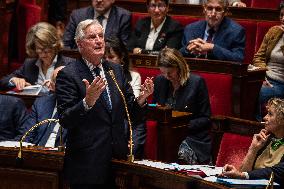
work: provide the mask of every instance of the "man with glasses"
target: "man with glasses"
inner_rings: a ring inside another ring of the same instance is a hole
[[[92,0],[92,5],[84,8],[74,10],[70,15],[69,22],[66,27],[63,37],[64,46],[76,50],[77,46],[74,39],[75,35],[75,31],[78,24],[82,21],[88,19],[93,19],[98,20],[104,29],[104,34],[106,38],[111,37],[109,36],[114,35],[121,39],[126,45],[131,31],[131,16],[130,12],[122,8],[118,7],[114,5],[115,0]]]
[[[182,47],[180,50],[184,56],[191,57],[213,59],[219,60],[230,61],[242,62],[244,58],[245,40],[245,32],[244,28],[237,23],[230,19],[225,16],[228,10],[228,0],[205,0],[203,6],[205,16],[205,20],[201,20],[188,25],[186,27],[184,31],[184,35],[182,41]]]
[[[131,36],[127,45],[128,50],[134,54],[149,53],[154,53],[162,49],[167,46],[167,47],[179,49],[181,44],[181,41],[183,33],[183,28],[180,23],[174,20],[169,16],[167,15],[169,8],[169,0],[147,0],[147,9],[150,16],[143,18],[138,21],[133,32],[132,32]]]

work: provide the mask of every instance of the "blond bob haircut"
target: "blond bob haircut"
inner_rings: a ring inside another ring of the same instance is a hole
[[[275,110],[276,116],[276,120],[277,124],[282,125],[284,125],[284,100],[279,98],[271,98],[268,102],[266,107],[269,108],[273,107]]]
[[[160,67],[173,68],[177,68],[180,76],[180,84],[183,86],[186,82],[188,79],[190,75],[190,70],[188,65],[186,61],[182,55],[178,50],[171,48],[163,48],[165,49],[161,50],[159,54],[157,59],[159,68]]]
[[[27,34],[26,39],[26,52],[29,57],[37,57],[36,49],[35,44],[36,42],[43,46],[45,48],[49,48],[55,50],[56,54],[61,50],[63,49],[63,43],[61,38],[57,35],[57,31],[55,27],[52,25],[46,22],[39,22],[30,28]]]

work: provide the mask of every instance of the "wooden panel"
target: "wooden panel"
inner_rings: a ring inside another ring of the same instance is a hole
[[[34,189],[56,189],[58,185],[58,174],[55,172],[47,172],[31,170],[20,169],[8,168],[0,168],[0,189]]]

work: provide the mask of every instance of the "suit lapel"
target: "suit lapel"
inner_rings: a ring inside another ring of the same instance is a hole
[[[116,12],[114,8],[112,7],[109,15],[105,30],[105,32],[104,36],[110,36],[112,32],[112,27],[118,24],[120,23],[114,23],[116,22],[116,18],[114,17],[116,17],[116,13],[114,12]]]
[[[157,49],[161,49],[165,42],[166,38],[167,32],[169,29],[168,27],[169,23],[169,18],[167,15],[165,22],[160,31],[156,40],[154,44],[153,50]]]

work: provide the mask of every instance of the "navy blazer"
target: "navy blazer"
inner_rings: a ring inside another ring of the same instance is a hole
[[[124,94],[130,112],[135,113],[135,118],[141,118],[142,110],[136,101],[132,89],[124,75],[121,65],[108,62],[103,60],[102,64],[104,69],[105,76],[108,83],[109,93],[111,97],[112,109],[111,113],[107,108],[107,104],[101,94],[95,104],[90,110],[86,111],[83,104],[86,93],[85,85],[81,80],[86,79],[91,83],[94,78],[86,63],[81,59],[74,62],[70,63],[58,74],[56,82],[56,93],[58,105],[58,110],[60,117],[60,122],[62,126],[68,129],[66,147],[64,166],[64,174],[71,184],[100,184],[105,183],[109,176],[111,163],[111,158],[125,159],[128,152],[128,147],[127,137],[125,134],[125,124],[124,120],[126,115],[123,101],[118,90],[110,76],[108,70],[113,70],[118,84]]]
[[[169,16],[167,16],[165,22],[160,31],[158,37],[155,42],[153,47],[153,51],[159,51],[165,47],[167,46],[167,47],[179,49],[181,46],[181,41],[183,33],[183,29],[182,25],[178,22],[174,20]],[[142,49],[142,53],[147,53],[145,50],[146,43],[148,36],[150,32],[151,21],[151,17],[147,17],[139,20],[136,25],[134,30],[132,33],[127,45],[128,50],[132,52],[134,48],[138,48],[137,47]]]
[[[26,107],[24,103],[21,99],[11,96],[3,95],[0,94],[0,141],[9,140],[19,140],[23,135],[26,131],[26,128],[24,127],[24,123],[27,118],[27,112]]]
[[[39,69],[36,63],[38,60],[38,58],[26,58],[23,65],[12,73],[4,77],[0,80],[0,90],[7,90],[13,88],[12,86],[9,86],[9,81],[12,77],[16,77],[23,78],[28,82],[33,85],[37,82],[39,71]],[[65,65],[65,64],[70,58],[62,56],[63,55],[58,54],[57,61],[55,65],[55,68]]]
[[[37,98],[34,103],[32,107],[32,110],[29,115],[27,120],[25,122],[25,128],[30,128],[41,121],[52,118],[54,119],[58,119],[58,114],[55,114],[53,118],[52,116],[56,103],[56,97],[54,93],[50,92],[50,93],[44,96]],[[47,141],[56,123],[53,122],[49,124],[44,124],[38,127],[31,132],[27,137],[27,142],[33,143],[33,144],[41,146],[45,146]],[[55,145],[56,147],[57,145],[58,147],[60,139],[60,135],[58,131],[56,138]],[[65,144],[67,130],[63,128],[63,140]]]
[[[213,39],[214,47],[212,51],[208,53],[207,58],[210,59],[229,61],[243,62],[244,58],[245,40],[245,32],[244,28],[234,21],[229,18],[225,17],[220,25],[218,30],[215,34]],[[184,33],[182,41],[182,47],[180,51],[184,56],[191,57],[195,57],[195,55],[190,53],[186,48],[190,40],[194,39],[199,38],[203,39],[207,23],[204,19],[190,24],[185,27]]]
[[[211,114],[210,103],[206,84],[204,79],[197,75],[191,73],[190,78],[186,81],[185,85],[180,87],[176,92],[175,98],[176,104],[173,108],[174,110],[186,112],[191,112],[192,115],[189,121],[188,128],[188,133],[187,142],[194,151],[196,152],[198,160],[202,163],[210,160],[211,156],[211,141],[209,132],[211,124],[210,118]],[[161,76],[157,76],[154,82],[154,90],[153,103],[157,103],[161,105],[166,105],[166,101],[170,93],[172,93],[172,86],[169,80],[167,80],[164,76],[160,75]]]
[[[107,23],[104,37],[107,38],[113,35],[115,35],[119,38],[126,44],[130,35],[131,29],[131,13],[128,11],[122,8],[116,6],[112,6]],[[65,31],[63,37],[64,46],[72,49],[76,49],[77,47],[76,43],[74,39],[77,26],[80,22],[85,20],[88,19],[94,19],[95,12],[94,7],[90,6],[83,8],[74,10],[71,14],[69,20],[68,24],[66,26]]]

